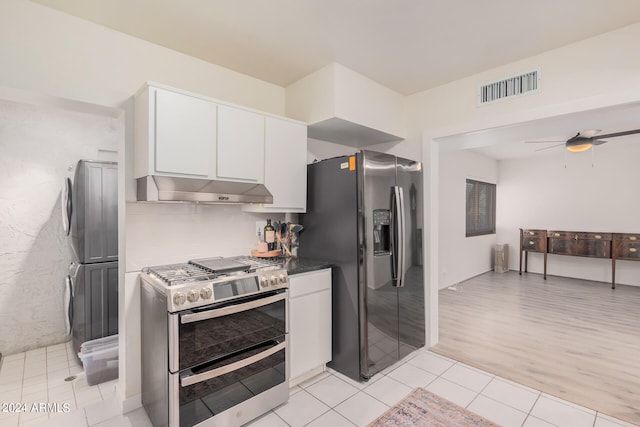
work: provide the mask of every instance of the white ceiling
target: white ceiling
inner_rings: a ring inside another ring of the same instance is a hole
[[[284,87],[332,62],[337,62],[402,94],[411,94],[640,21],[640,0],[484,0],[179,0],[32,0],[131,35]],[[561,148],[539,151],[546,144],[523,144],[525,140],[566,140],[577,132],[589,129],[601,129],[603,133],[639,128],[640,104],[610,110],[576,114],[447,138],[447,148],[468,148],[486,156],[502,159],[561,152]]]
[[[91,21],[281,86],[286,86],[332,62],[337,62],[402,94],[411,94],[640,21],[640,0],[486,0],[482,1],[464,0],[179,0],[33,0]]]
[[[636,129],[640,129],[640,102],[590,110],[577,113],[559,115],[554,117],[530,121],[516,125],[493,128],[482,131],[454,135],[438,139],[442,151],[469,149],[482,155],[500,160],[506,159],[550,155],[563,155],[563,142],[573,136],[579,131],[583,133],[590,130],[599,130],[594,136]],[[598,147],[598,150],[606,149],[608,144],[614,144],[634,140],[640,143],[640,134],[631,135],[605,139],[608,143]],[[555,141],[547,143],[528,143],[524,141]]]

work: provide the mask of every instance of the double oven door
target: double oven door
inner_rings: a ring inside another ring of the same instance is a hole
[[[218,425],[238,425],[246,422],[288,400],[287,336],[288,328],[288,290],[280,290],[169,315],[169,426]]]

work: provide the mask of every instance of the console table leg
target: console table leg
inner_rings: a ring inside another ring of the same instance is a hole
[[[519,253],[519,275],[522,275],[522,250],[520,250]]]
[[[544,260],[543,262],[544,264],[544,272],[543,277],[545,281],[547,278],[547,252],[545,251],[543,256]]]
[[[612,258],[612,284],[611,289],[615,289],[615,258]]]
[[[528,272],[528,251],[525,251],[525,270],[524,268],[525,273]]]

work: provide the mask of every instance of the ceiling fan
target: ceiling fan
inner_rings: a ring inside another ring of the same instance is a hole
[[[600,145],[608,142],[602,139],[623,136],[633,134],[640,133],[640,129],[626,131],[613,133],[596,136],[601,130],[588,130],[581,133],[579,132],[574,136],[565,141],[525,141],[525,143],[540,143],[561,142],[563,143],[535,150],[536,151],[540,151],[558,147],[564,145],[569,152],[583,152],[595,145]]]

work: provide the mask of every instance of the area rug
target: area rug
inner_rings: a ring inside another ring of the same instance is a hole
[[[409,395],[370,424],[369,427],[394,427],[398,426],[415,427],[499,427],[498,425],[453,403],[422,388],[416,388]]]

